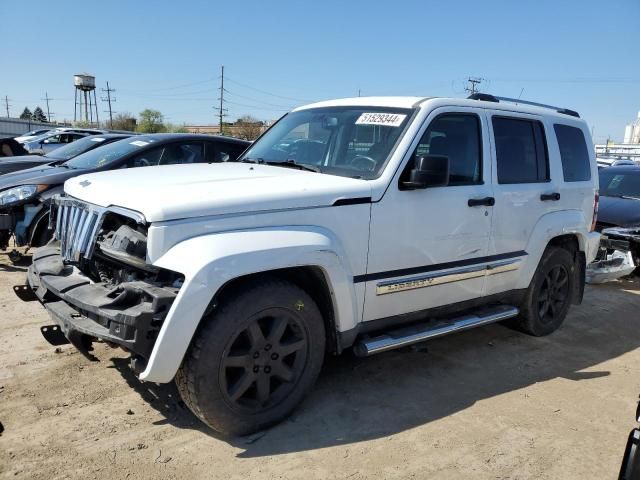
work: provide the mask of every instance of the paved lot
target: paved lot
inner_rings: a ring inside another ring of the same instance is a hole
[[[640,281],[588,288],[584,305],[573,309],[563,328],[548,338],[530,338],[498,324],[431,342],[427,351],[392,352],[361,361],[348,356],[329,360],[315,391],[291,419],[264,433],[247,438],[224,439],[207,430],[182,406],[173,385],[142,384],[129,372],[125,353],[99,344],[96,350],[101,362],[90,362],[66,345],[57,352],[40,337],[38,327],[49,322],[46,314],[38,303],[24,303],[15,298],[10,287],[23,281],[24,269],[9,266],[5,255],[0,255],[0,420],[6,429],[0,436],[0,478],[59,479],[257,478],[354,479],[368,478],[497,479],[616,479],[620,458],[633,418],[640,388]]]

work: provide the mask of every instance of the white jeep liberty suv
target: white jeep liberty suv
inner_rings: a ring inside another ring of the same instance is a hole
[[[88,356],[95,339],[126,348],[132,354],[132,367],[141,380],[160,383],[175,380],[186,404],[204,423],[226,434],[246,434],[284,419],[311,389],[327,354],[338,354],[348,348],[364,356],[504,319],[531,335],[548,335],[561,325],[571,304],[582,301],[586,263],[595,257],[600,236],[593,230],[597,208],[597,166],[588,127],[575,111],[477,93],[468,99],[388,97],[333,100],[296,108],[273,125],[234,163],[150,167],[93,174],[70,179],[51,214],[55,239],[34,254],[27,285],[14,287],[22,299],[40,299],[56,323],[41,329],[51,344],[70,342]]]

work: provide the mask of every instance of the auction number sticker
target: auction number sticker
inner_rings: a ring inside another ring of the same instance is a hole
[[[399,127],[405,119],[407,115],[403,114],[383,113],[373,113],[365,112],[367,113],[362,113],[355,123],[358,125],[381,125],[395,127]]]
[[[138,147],[143,147],[147,145],[148,145],[149,142],[141,141],[142,140],[138,140],[130,142],[131,145],[140,146]]]

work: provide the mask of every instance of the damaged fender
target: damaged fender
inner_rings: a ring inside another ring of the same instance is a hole
[[[179,243],[154,262],[155,266],[184,274],[185,280],[163,324],[146,368],[140,375],[141,380],[165,383],[173,380],[201,320],[214,295],[229,281],[250,274],[298,266],[316,266],[322,269],[331,292],[337,329],[343,331],[354,327],[358,318],[359,305],[363,299],[357,301],[351,268],[340,244],[331,232],[323,228],[291,226],[227,232],[196,237]]]

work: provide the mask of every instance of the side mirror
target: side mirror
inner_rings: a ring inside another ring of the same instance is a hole
[[[406,181],[402,182],[402,186],[406,189],[422,189],[430,187],[434,187],[447,186],[449,181],[449,161],[448,156],[440,155],[427,155],[416,158],[413,168],[409,172],[409,177]]]

